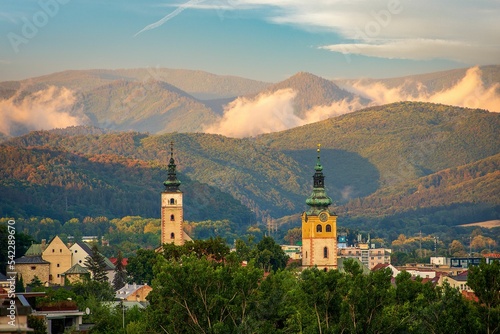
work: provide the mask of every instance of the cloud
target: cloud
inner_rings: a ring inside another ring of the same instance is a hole
[[[255,136],[261,134],[281,131],[326,119],[330,117],[341,115],[361,108],[362,106],[358,100],[350,101],[345,100],[333,102],[330,106],[316,106],[305,112],[303,118],[299,117],[295,114],[293,101],[296,96],[296,92],[291,89],[282,89],[272,93],[263,93],[253,99],[241,97],[232,102],[226,106],[223,117],[217,123],[205,128],[204,132],[208,133],[221,134],[226,136],[238,138]]]
[[[374,105],[381,105],[394,102],[403,101],[415,101],[428,102],[459,106],[462,107],[487,109],[488,111],[500,112],[500,96],[498,93],[500,90],[500,83],[495,84],[490,87],[485,87],[481,78],[482,73],[478,66],[468,69],[463,78],[450,88],[435,92],[429,92],[427,88],[422,83],[417,83],[417,92],[412,94],[405,89],[406,84],[393,88],[388,88],[383,84],[379,82],[367,84],[361,80],[353,84],[354,91],[372,100]]]
[[[68,112],[75,102],[74,94],[69,89],[52,87],[36,92],[29,96],[23,98],[20,102],[16,102],[19,97],[17,94],[9,99],[5,100],[0,100],[0,131],[8,135],[17,135],[21,132],[46,129],[61,128],[84,124],[80,118],[70,115]]]
[[[450,88],[435,92],[430,91],[420,82],[406,82],[395,88],[388,88],[382,82],[367,83],[363,80],[357,81],[350,86],[344,88],[369,99],[373,101],[368,105],[364,104],[358,99],[334,101],[329,105],[316,106],[306,111],[303,117],[296,116],[294,105],[294,100],[297,94],[293,89],[282,89],[272,93],[263,93],[252,99],[241,97],[226,106],[223,117],[216,123],[205,128],[204,132],[224,135],[238,138],[255,136],[260,134],[281,131],[352,112],[370,106],[382,105],[402,101],[416,101],[436,103],[472,108],[480,108],[500,112],[500,84],[485,87],[481,78],[482,73],[478,66],[468,69],[463,78]],[[412,92],[407,88],[414,88]]]
[[[443,40],[419,39],[406,39],[408,40],[388,41],[378,41],[372,44],[338,44],[323,46],[320,48],[345,54],[351,54],[369,56],[382,58],[423,60],[436,59],[448,59],[461,62],[475,62],[477,58],[476,46],[461,42]],[[490,50],[481,56],[487,61],[494,56],[495,50]]]
[[[356,54],[374,57],[412,59],[446,59],[473,64],[495,64],[500,58],[500,21],[498,17],[500,6],[498,0],[471,1],[459,0],[423,0],[419,1],[397,0],[257,0],[227,0],[235,10],[260,9],[259,13],[269,22],[296,26],[309,30],[317,29],[331,33],[332,43],[318,47],[335,52]],[[214,8],[207,5],[205,9]]]

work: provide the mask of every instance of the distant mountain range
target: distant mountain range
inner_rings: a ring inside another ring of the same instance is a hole
[[[334,199],[335,209],[341,216],[341,224],[363,224],[367,226],[381,224],[406,224],[413,229],[428,230],[488,219],[498,219],[500,212],[500,179],[499,170],[500,138],[500,113],[419,102],[403,102],[370,108],[284,131],[241,139],[201,133],[173,133],[155,135],[133,132],[110,132],[90,127],[74,127],[63,130],[39,131],[10,139],[0,146],[2,156],[0,192],[2,198],[0,210],[1,215],[54,215],[63,220],[74,215],[105,215],[114,217],[125,215],[159,216],[159,194],[165,177],[170,141],[175,142],[175,157],[186,198],[186,220],[231,219],[243,230],[253,224],[301,213],[305,208],[305,198],[311,193],[317,143],[321,144],[321,159],[326,177],[327,192]]]
[[[325,119],[364,108],[409,99],[500,111],[500,65],[468,69],[463,69],[388,79],[328,80],[309,73],[300,72],[281,82],[273,84],[231,76],[222,76],[200,71],[159,68],[139,69],[66,71],[20,81],[0,82],[0,139],[24,134],[32,130],[58,128],[77,125],[88,125],[119,131],[137,131],[158,134],[174,132],[203,132],[227,117],[229,113],[223,117],[224,110],[232,109],[231,117],[238,117],[245,113],[250,122],[262,122],[262,117],[270,120],[263,131],[272,132]],[[252,117],[252,111],[261,107],[258,102],[261,97],[266,97],[267,114]],[[454,94],[439,94],[441,91],[461,89]],[[286,96],[279,95],[284,89],[294,93]],[[462,99],[451,99],[450,95],[459,96],[464,95]],[[242,137],[248,136],[243,132],[231,135]],[[217,133],[226,134],[224,128],[219,128]],[[278,98],[280,103],[275,105]]]

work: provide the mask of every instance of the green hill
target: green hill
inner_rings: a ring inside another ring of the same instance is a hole
[[[70,189],[75,198],[80,190],[86,199],[79,208],[89,215],[95,207],[95,214],[102,214],[101,209],[111,210],[118,202],[99,209],[89,196],[97,188],[104,199],[122,193],[120,205],[125,206],[137,196],[141,197],[140,206],[132,212],[116,210],[112,215],[133,214],[158,216],[158,198],[169,154],[169,142],[175,142],[175,155],[180,177],[202,185],[211,191],[191,190],[188,181],[182,186],[187,196],[207,204],[221,218],[229,206],[236,205],[235,212],[244,212],[239,202],[261,222],[302,212],[305,208],[305,198],[310,194],[316,158],[316,145],[321,142],[321,159],[326,177],[325,184],[341,216],[339,224],[395,224],[394,219],[401,224],[411,218],[414,225],[434,219],[448,225],[498,218],[500,201],[494,194],[499,192],[498,157],[500,150],[500,114],[477,110],[425,103],[397,103],[371,108],[297,128],[254,138],[236,139],[201,133],[176,133],[153,135],[132,132],[100,133],[90,128],[35,132],[6,141],[2,149],[5,157],[2,168],[2,213],[28,214],[26,204],[19,199],[48,191],[60,194],[51,200],[59,206],[55,213],[63,207],[62,189]],[[62,168],[75,177],[75,182],[52,183],[37,179],[40,164],[32,162],[48,154],[50,158],[45,168]],[[204,212],[195,216],[205,220],[211,216]],[[238,224],[247,224],[251,219],[241,218]],[[7,160],[15,161],[16,166],[7,164]],[[40,209],[50,204],[44,202]]]
[[[99,154],[83,155],[59,149],[39,146],[26,148],[0,145],[0,154],[2,158],[0,164],[0,216],[17,217],[44,216],[64,221],[74,217],[96,216],[117,217],[129,216],[160,217],[160,193],[163,189],[162,183],[166,178],[166,169],[158,164],[111,154]],[[240,226],[246,226],[255,222],[254,214],[231,196],[215,188],[190,179],[184,175],[178,175],[182,183],[181,189],[185,194],[186,220],[229,219]]]

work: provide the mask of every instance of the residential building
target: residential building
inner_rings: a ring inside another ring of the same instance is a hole
[[[150,285],[144,284],[146,285],[141,285],[135,283],[131,284],[126,284],[120,289],[116,291],[116,298],[125,301],[146,302],[146,297],[152,289]]]
[[[63,279],[61,275],[63,273],[70,269],[72,265],[72,254],[70,250],[64,242],[56,235],[49,243],[46,248],[42,253],[42,259],[50,263],[49,276],[49,283],[63,285]]]
[[[87,257],[92,257],[93,253],[92,249],[87,243],[83,242],[76,242],[69,248],[72,254],[72,266],[78,264],[81,266],[86,268],[85,262]],[[110,283],[113,282],[114,277],[115,273],[115,267],[111,261],[107,257],[103,256],[106,267],[107,276]]]
[[[351,247],[339,248],[338,253],[339,257],[344,258],[355,258],[365,265],[370,269],[371,269],[380,264],[390,264],[391,249],[383,248],[369,248],[369,243],[358,243],[356,247]]]
[[[282,250],[284,251],[286,255],[288,255],[290,259],[295,260],[299,260],[301,259],[302,251],[302,247],[298,245],[281,245]]]
[[[15,259],[15,270],[12,272],[16,272],[18,276],[23,278],[24,285],[30,284],[36,276],[42,283],[44,285],[50,284],[50,263],[42,258],[42,256],[32,255],[25,256]]]

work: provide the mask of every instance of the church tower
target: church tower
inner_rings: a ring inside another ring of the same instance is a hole
[[[177,178],[176,173],[176,165],[173,156],[173,141],[171,144],[171,155],[168,167],[168,177],[164,184],[165,188],[161,195],[161,244],[168,243],[173,243],[176,245],[183,245],[185,240],[185,234],[183,230],[183,194],[179,187],[181,183]]]
[[[307,198],[306,203],[310,209],[302,214],[302,267],[312,267],[316,266],[320,269],[337,269],[337,230],[336,226],[337,216],[334,212],[329,210],[329,206],[333,201],[326,193],[324,186],[324,181],[323,168],[320,161],[320,145],[318,145],[317,154],[317,162],[315,168],[315,173],[313,176],[313,193]]]

